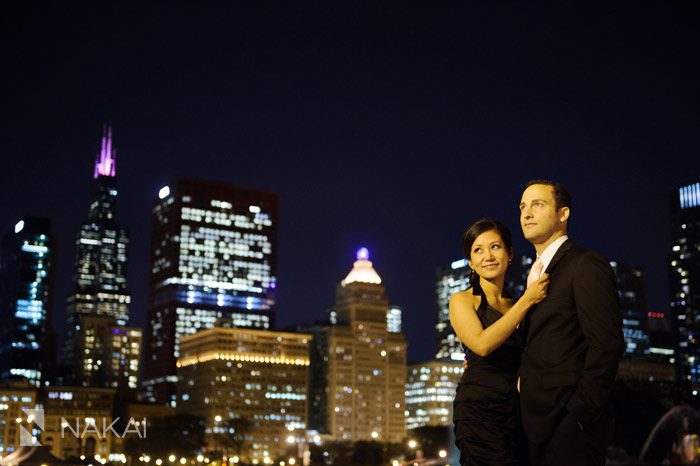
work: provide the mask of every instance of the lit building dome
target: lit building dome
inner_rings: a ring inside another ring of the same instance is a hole
[[[369,251],[363,247],[357,251],[357,260],[353,263],[353,268],[344,280],[340,281],[342,286],[357,282],[364,283],[381,284],[381,278],[372,266],[372,262],[368,260],[369,258]]]

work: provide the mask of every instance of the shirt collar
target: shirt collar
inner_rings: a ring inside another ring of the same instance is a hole
[[[563,235],[557,239],[546,248],[538,258],[539,258],[543,265],[542,271],[546,270],[549,264],[556,253],[563,243],[568,239],[568,235]]]

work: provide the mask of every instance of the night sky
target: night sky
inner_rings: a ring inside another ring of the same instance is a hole
[[[436,346],[435,268],[460,258],[459,240],[466,226],[482,216],[494,216],[513,228],[517,254],[533,253],[520,234],[517,208],[523,186],[530,178],[552,178],[565,184],[573,195],[571,238],[612,258],[645,267],[650,306],[663,312],[667,306],[666,258],[669,247],[669,194],[680,185],[700,181],[700,65],[699,7],[663,2],[641,6],[635,2],[586,7],[572,3],[534,7],[528,2],[469,5],[441,2],[408,3],[258,2],[185,3],[143,2],[22,4],[0,14],[1,81],[0,118],[0,229],[8,232],[23,214],[49,216],[60,247],[54,319],[63,321],[79,225],[87,218],[93,167],[103,123],[112,122],[119,184],[118,219],[130,232],[129,286],[133,297],[133,324],[145,325],[151,209],[157,190],[173,177],[187,175],[275,191],[280,193],[278,327],[320,319],[334,302],[335,285],[350,271],[357,247],[367,246],[392,303],[403,306],[410,361],[432,358]]]

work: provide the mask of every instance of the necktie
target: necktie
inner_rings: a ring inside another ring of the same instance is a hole
[[[532,267],[527,278],[527,288],[534,282],[540,278],[543,268],[543,264],[539,257],[537,258]]]

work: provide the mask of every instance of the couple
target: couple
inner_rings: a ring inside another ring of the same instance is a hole
[[[452,295],[450,302],[450,320],[457,336],[466,348],[468,365],[458,386],[454,406],[454,426],[461,465],[604,465],[606,449],[612,439],[614,426],[610,403],[610,394],[624,348],[615,275],[608,262],[598,254],[575,245],[566,235],[571,206],[571,196],[559,183],[537,179],[526,186],[520,204],[520,221],[524,236],[535,248],[537,256],[527,280],[528,288],[516,303],[504,290],[505,274],[513,255],[510,231],[499,222],[488,219],[479,220],[465,232],[462,242],[464,254],[472,270],[471,289]]]

